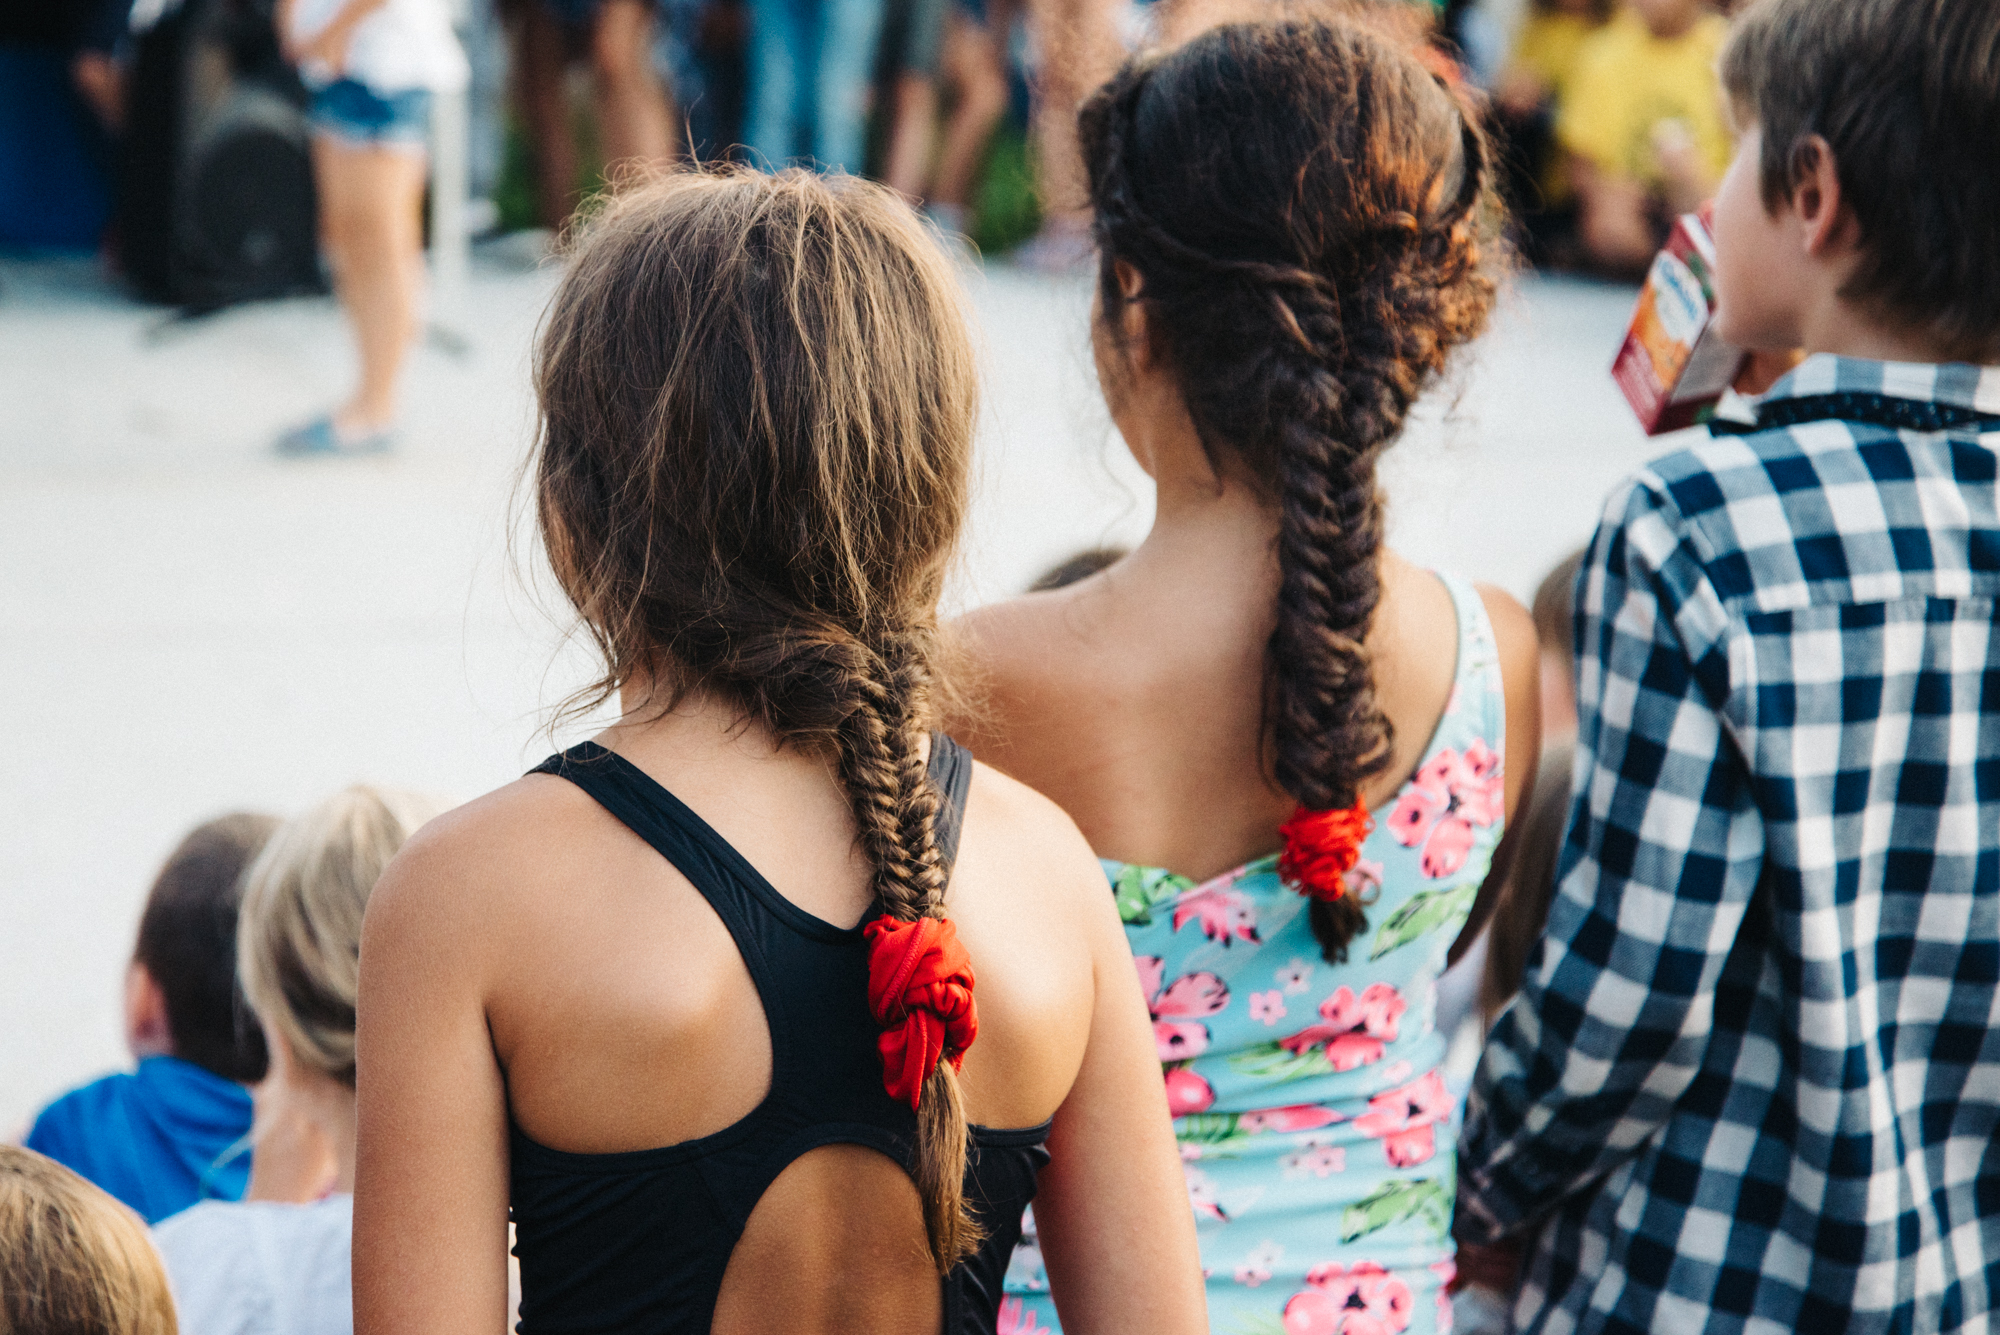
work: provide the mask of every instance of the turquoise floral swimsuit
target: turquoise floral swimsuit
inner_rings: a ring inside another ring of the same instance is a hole
[[[1200,1242],[1211,1328],[1218,1335],[1424,1335],[1449,1330],[1454,1249],[1447,1233],[1456,1190],[1453,1103],[1440,1072],[1447,1040],[1434,1029],[1435,985],[1504,830],[1504,699],[1493,635],[1481,601],[1468,582],[1442,575],[1457,608],[1459,631],[1455,687],[1420,767],[1376,819],[1347,887],[1367,908],[1367,923],[1340,966],[1325,962],[1309,927],[1306,900],[1280,882],[1274,853],[1200,884],[1162,870],[1105,862],[1151,1012]],[[1030,1221],[1008,1274],[999,1335],[1052,1335],[1060,1329]]]

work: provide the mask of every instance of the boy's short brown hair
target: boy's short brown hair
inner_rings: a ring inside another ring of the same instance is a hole
[[[1762,190],[1767,208],[1777,209],[1811,164],[1810,136],[1819,135],[1831,146],[1843,196],[1859,223],[1864,254],[1843,296],[1887,324],[1929,333],[1952,359],[1985,363],[2000,360],[2000,4],[1993,0],[1758,0],[1741,14],[1721,59],[1721,79],[1740,117],[1755,120],[1763,135]]]
[[[212,820],[190,832],[163,866],[143,910],[134,957],[149,972],[163,993],[175,1055],[227,1079],[248,1083],[261,1079],[267,1066],[262,1032],[249,1014],[237,981],[237,925],[244,873],[280,824],[274,816],[240,813]]]

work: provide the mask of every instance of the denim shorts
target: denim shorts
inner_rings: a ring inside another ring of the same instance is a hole
[[[422,151],[427,143],[432,93],[422,88],[383,95],[356,80],[344,78],[313,91],[308,116],[314,130],[354,145]]]

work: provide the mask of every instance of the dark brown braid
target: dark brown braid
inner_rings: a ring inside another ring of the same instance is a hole
[[[1280,509],[1278,620],[1269,645],[1266,715],[1276,784],[1310,810],[1346,808],[1391,758],[1391,728],[1376,704],[1366,639],[1378,598],[1382,514],[1375,465],[1451,352],[1483,329],[1496,289],[1486,261],[1495,216],[1484,135],[1463,98],[1387,34],[1354,20],[1233,25],[1212,30],[1176,51],[1133,61],[1084,106],[1080,125],[1101,253],[1100,294],[1107,329],[1123,329],[1121,263],[1136,271],[1153,351],[1172,369],[1211,460],[1233,454]],[[1338,962],[1365,921],[1364,908],[1350,895],[1313,903],[1312,924],[1327,959]]]
[[[724,171],[678,175],[619,199],[587,230],[552,306],[536,357],[543,432],[535,480],[540,524],[555,572],[608,668],[570,707],[586,711],[637,679],[655,683],[662,712],[693,691],[729,698],[781,742],[828,755],[846,792],[880,905],[899,921],[944,915],[945,877],[933,834],[938,805],[921,750],[935,716],[936,601],[963,521],[977,377],[949,266],[905,206],[881,188],[844,178]],[[967,1119],[948,1061],[921,1091],[916,1178],[933,1255],[941,1274],[976,1247],[980,1235],[964,1203]]]

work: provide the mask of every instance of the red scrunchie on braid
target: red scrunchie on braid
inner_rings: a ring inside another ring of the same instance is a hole
[[[864,930],[869,950],[869,1007],[882,1032],[879,1037],[884,1087],[891,1096],[918,1110],[922,1085],[943,1059],[957,1071],[978,1030],[970,960],[948,919],[925,917],[906,922],[884,917],[870,922]]]
[[[1348,809],[1312,811],[1301,805],[1279,829],[1285,846],[1277,864],[1281,878],[1299,893],[1313,899],[1333,901],[1345,894],[1345,876],[1358,862],[1360,850],[1374,823],[1360,798]]]

